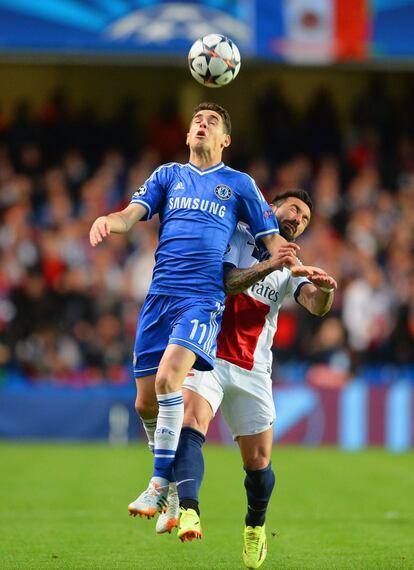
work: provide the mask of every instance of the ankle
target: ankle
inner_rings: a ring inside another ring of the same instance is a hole
[[[199,504],[197,500],[193,499],[185,499],[180,501],[180,508],[182,508],[186,510],[188,509],[192,509],[199,515],[200,515]]]

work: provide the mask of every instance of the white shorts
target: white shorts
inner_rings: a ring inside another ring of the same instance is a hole
[[[214,415],[219,407],[234,439],[240,436],[262,433],[271,427],[275,419],[275,409],[272,392],[272,382],[268,373],[246,370],[236,365],[217,358],[214,370],[204,372],[192,370],[185,380],[183,387],[191,390],[208,400]]]

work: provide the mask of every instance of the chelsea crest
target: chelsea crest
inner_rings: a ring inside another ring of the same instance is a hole
[[[216,187],[214,191],[214,192],[217,198],[221,199],[222,200],[227,200],[232,196],[232,192],[231,188],[226,185],[222,184],[221,184],[217,186]]]

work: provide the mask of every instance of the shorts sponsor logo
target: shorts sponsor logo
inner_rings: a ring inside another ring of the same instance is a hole
[[[226,185],[222,184],[221,184],[217,186],[216,187],[214,191],[214,192],[217,198],[218,198],[222,200],[227,200],[231,197],[233,192],[232,192],[231,188]]]

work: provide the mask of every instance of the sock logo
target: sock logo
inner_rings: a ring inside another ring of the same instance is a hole
[[[156,429],[156,434],[161,437],[164,436],[169,436],[173,437],[176,435],[174,431],[167,427],[161,427]]]

